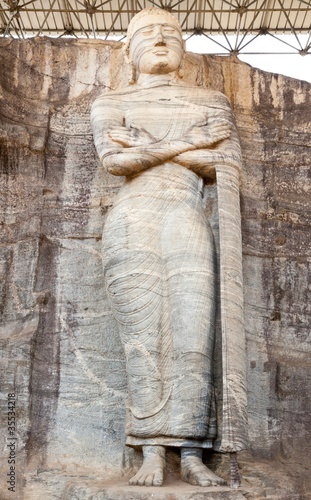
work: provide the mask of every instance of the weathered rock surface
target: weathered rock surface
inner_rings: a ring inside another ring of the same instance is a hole
[[[123,352],[103,288],[100,251],[102,229],[107,209],[112,203],[122,181],[101,171],[95,150],[89,119],[90,105],[105,89],[126,85],[121,79],[123,60],[121,44],[97,41],[40,40],[1,40],[1,62],[0,89],[2,101],[0,119],[1,204],[0,297],[2,320],[0,330],[1,356],[1,498],[14,498],[5,483],[8,470],[7,394],[16,393],[17,446],[15,498],[78,498],[77,488],[85,487],[79,476],[98,478],[127,477],[141,459],[124,447],[124,430],[126,379]],[[311,386],[309,325],[310,321],[310,242],[310,84],[253,69],[234,58],[220,58],[188,54],[184,76],[191,83],[223,91],[231,102],[236,117],[244,159],[241,190],[245,308],[248,366],[250,452],[241,456],[242,473],[252,487],[262,489],[267,498],[306,498],[310,487],[310,398]],[[213,466],[220,474],[228,463],[215,457]],[[177,458],[173,452],[169,458],[171,474],[175,473]],[[212,212],[212,200],[206,199],[206,211]],[[235,491],[230,498],[240,498]]]

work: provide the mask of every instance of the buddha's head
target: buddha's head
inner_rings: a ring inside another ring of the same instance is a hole
[[[134,67],[136,71],[141,74],[166,74],[175,72],[179,69],[184,53],[184,42],[182,38],[182,31],[177,18],[168,11],[156,8],[149,8],[141,11],[133,17],[129,25],[127,33],[127,42],[125,48],[128,60]]]

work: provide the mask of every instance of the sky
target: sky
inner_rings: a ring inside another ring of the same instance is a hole
[[[251,42],[239,55],[239,59],[253,66],[269,72],[278,73],[298,79],[311,82],[311,54],[310,52],[305,55],[299,55],[298,50],[305,47],[310,41],[310,36],[306,35],[298,35],[297,39],[294,35],[280,35],[277,39],[268,35],[259,37]],[[206,53],[229,54],[222,47],[207,37],[200,35],[186,39],[186,45],[187,51],[198,53]],[[222,45],[228,48],[228,44],[223,36],[211,37]],[[235,37],[228,37],[229,42],[233,48],[235,41]],[[253,37],[245,38],[243,43],[244,47]],[[264,52],[277,52],[277,54],[261,54]]]

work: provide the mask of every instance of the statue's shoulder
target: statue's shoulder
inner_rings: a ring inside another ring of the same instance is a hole
[[[104,108],[123,109],[127,102],[132,100],[132,96],[138,90],[131,87],[127,87],[116,90],[110,90],[98,96],[93,102],[91,108],[93,111],[97,108]]]
[[[224,94],[219,91],[202,87],[193,87],[193,93],[194,97],[199,98],[200,101],[204,101],[207,106],[225,108],[231,109],[231,105],[228,99]]]
[[[109,104],[121,102],[122,97],[122,93],[118,91],[109,91],[100,95],[94,100],[92,104],[92,108],[103,105],[104,104],[109,106]]]
[[[100,95],[97,98],[94,102],[98,101],[99,100],[108,100],[112,99],[117,100],[121,100],[125,95],[125,97],[136,92],[142,89],[134,85],[129,85],[129,86],[122,88],[117,89],[109,90]]]

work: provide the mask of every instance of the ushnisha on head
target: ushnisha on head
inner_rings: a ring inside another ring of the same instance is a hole
[[[182,36],[182,29],[176,17],[168,11],[156,8],[148,8],[141,11],[133,17],[128,27],[127,34],[127,39],[125,47],[126,58],[130,66],[130,83],[134,83],[136,79],[137,74],[152,74],[156,75],[176,72],[179,77],[182,77],[179,71],[184,54],[184,42]]]

